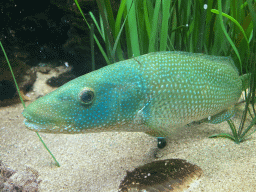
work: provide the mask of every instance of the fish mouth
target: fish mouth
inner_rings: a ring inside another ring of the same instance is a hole
[[[52,133],[69,133],[69,131],[67,131],[71,128],[68,126],[62,126],[64,125],[59,126],[55,123],[47,122],[47,123],[42,120],[44,119],[38,119],[38,118],[34,116],[29,114],[25,109],[22,113],[22,114],[25,118],[24,123],[26,127],[30,130],[37,132]]]
[[[27,119],[25,119],[24,122],[25,126],[30,130],[37,132],[49,133],[56,134],[72,134],[79,133],[79,131],[75,130],[71,125],[67,126],[58,126],[54,124],[54,125],[49,124],[47,125],[34,122]]]
[[[51,120],[45,120],[45,122],[42,118],[38,118],[34,116],[29,114],[25,109],[22,114],[25,117],[24,122],[25,125],[29,130],[37,132],[49,133],[56,134],[76,134],[85,132],[87,130],[81,130],[77,129],[72,125],[66,124],[60,121],[61,122],[52,121],[51,123]],[[40,120],[37,120],[38,119]]]
[[[38,124],[27,119],[25,119],[24,122],[25,126],[29,129],[33,131],[40,132],[47,132],[47,126],[46,126],[39,124]]]

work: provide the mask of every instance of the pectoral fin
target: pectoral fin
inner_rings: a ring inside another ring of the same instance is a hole
[[[154,137],[165,137],[169,135],[167,134],[157,130],[157,127],[156,129],[152,129],[151,131],[144,132],[147,134]]]
[[[235,107],[233,106],[225,110],[220,113],[217,114],[213,116],[209,116],[208,118],[208,122],[213,124],[217,124],[228,120],[235,115]]]

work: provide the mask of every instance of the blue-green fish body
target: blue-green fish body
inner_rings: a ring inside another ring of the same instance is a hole
[[[31,104],[24,110],[23,114],[26,119],[25,124],[30,130],[53,133],[78,133],[93,132],[116,131],[126,131],[145,132],[152,135],[159,136],[165,136],[172,132],[173,127],[181,127],[192,122],[208,118],[210,123],[217,123],[229,119],[233,114],[233,107],[241,95],[242,89],[242,79],[239,75],[235,67],[231,58],[227,57],[211,56],[197,53],[175,52],[157,52],[147,54],[110,65],[75,79],[67,83],[53,92],[37,100]]]

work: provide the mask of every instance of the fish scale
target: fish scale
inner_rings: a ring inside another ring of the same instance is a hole
[[[172,127],[183,126],[193,121],[197,121],[206,118],[222,111],[235,103],[241,94],[242,86],[242,82],[236,70],[234,70],[232,60],[226,57],[208,56],[207,55],[181,52],[162,52],[161,54],[155,53],[137,58],[138,62],[142,65],[141,70],[148,88],[148,93],[151,97],[150,103],[144,111],[145,111],[146,124],[153,129],[165,133],[169,131]]]
[[[78,133],[112,131],[128,131],[145,132],[151,135],[158,136],[168,136],[175,127],[181,127],[191,122],[209,118],[209,123],[219,123],[228,119],[233,116],[234,112],[233,107],[241,95],[242,89],[242,79],[234,65],[233,60],[228,57],[212,56],[199,53],[176,52],[159,52],[151,53],[116,63],[72,80],[55,91],[37,100],[31,104],[24,110],[25,124],[30,130],[54,133]]]

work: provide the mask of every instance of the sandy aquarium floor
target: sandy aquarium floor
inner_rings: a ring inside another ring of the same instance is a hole
[[[75,135],[51,134],[40,134],[47,145],[61,165],[61,167],[56,167],[51,157],[45,149],[35,133],[26,129],[23,123],[24,118],[21,114],[23,108],[21,104],[17,104],[9,107],[0,108],[0,160],[10,168],[21,171],[29,167],[30,168],[38,171],[41,182],[39,186],[39,191],[70,191],[74,192],[81,191],[106,192],[110,191],[117,192],[120,183],[125,176],[127,170],[132,170],[136,167],[154,161],[154,154],[156,151],[156,139],[143,133],[99,133]],[[168,145],[163,149],[158,152],[159,159],[180,158],[188,161],[199,166],[203,171],[203,175],[199,184],[192,191],[217,192],[215,191],[253,192],[256,188],[256,134],[249,140],[238,145],[231,141],[226,139],[209,139],[208,136],[216,133],[229,132],[230,130],[226,122],[218,125],[204,124],[194,125],[181,129],[168,140]],[[239,123],[235,118],[234,122]]]

